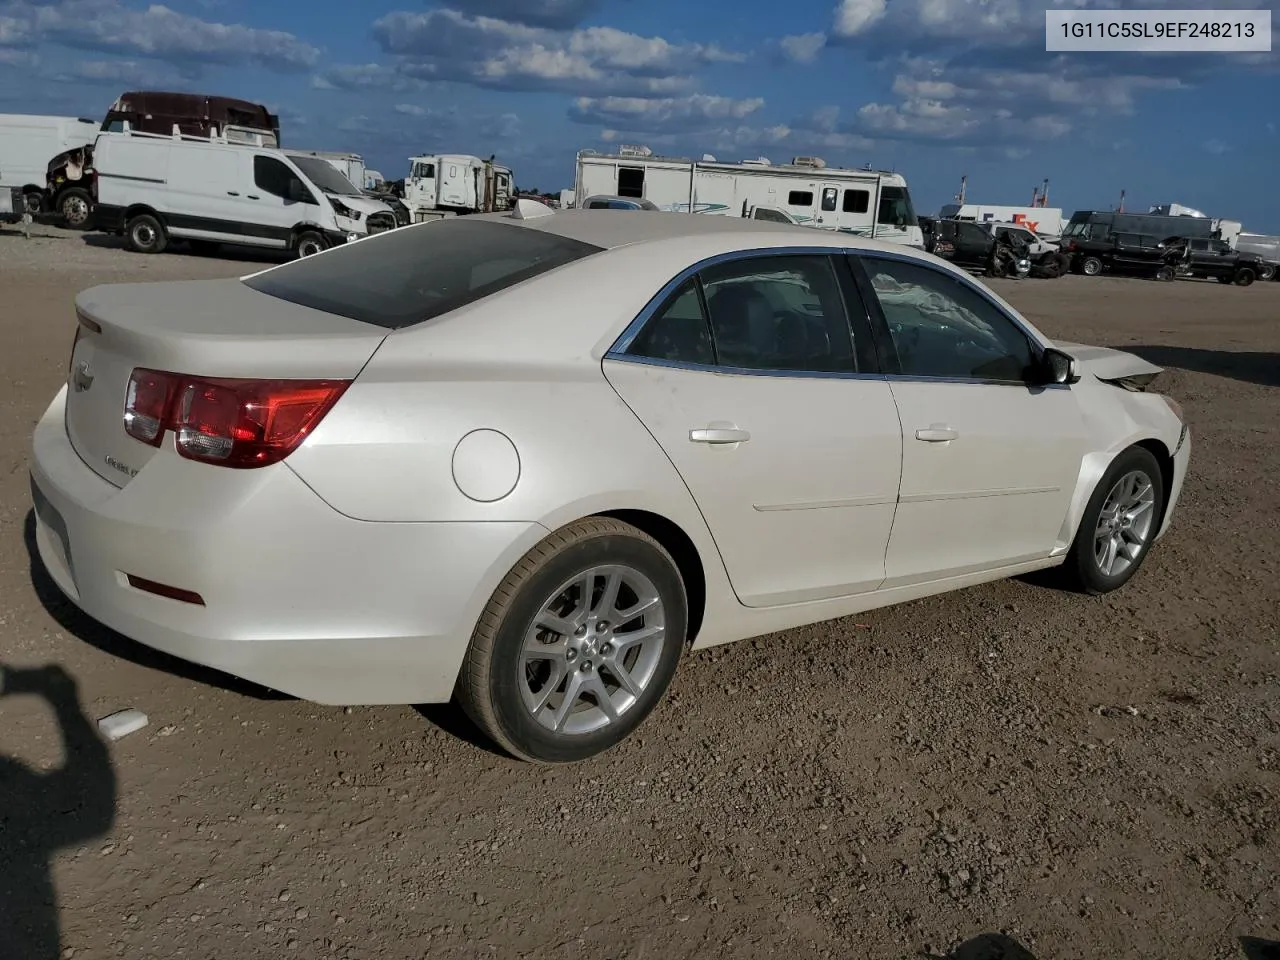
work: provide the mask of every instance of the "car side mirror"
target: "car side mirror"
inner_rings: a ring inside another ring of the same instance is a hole
[[[1042,355],[1041,362],[1040,379],[1044,385],[1067,385],[1077,383],[1080,379],[1077,361],[1069,355],[1055,348],[1047,348]]]

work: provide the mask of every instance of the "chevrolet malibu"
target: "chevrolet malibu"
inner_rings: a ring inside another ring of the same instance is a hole
[[[86,613],[138,642],[296,696],[332,705],[458,701],[479,727],[512,755],[537,762],[578,761],[619,743],[656,707],[684,653],[1050,567],[1085,593],[1102,594],[1125,585],[1168,527],[1186,474],[1191,445],[1179,404],[1149,388],[1160,369],[1119,351],[1050,341],[991,290],[938,258],[904,247],[777,223],[653,212],[564,211],[521,200],[514,211],[411,226],[237,279],[100,286],[81,293],[67,380],[35,428],[32,479],[39,553],[53,580]]]

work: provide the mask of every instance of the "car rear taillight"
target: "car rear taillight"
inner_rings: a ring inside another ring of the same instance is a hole
[[[142,442],[159,447],[166,431],[174,431],[176,449],[184,458],[236,468],[261,467],[281,461],[296,449],[334,405],[351,382],[346,380],[263,380],[196,377],[141,368],[132,371],[125,400],[124,423],[126,433]]]

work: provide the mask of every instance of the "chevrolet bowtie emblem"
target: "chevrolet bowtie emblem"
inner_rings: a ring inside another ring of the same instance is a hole
[[[92,385],[94,378],[87,361],[81,361],[75,368],[73,376],[73,384],[76,392],[80,392],[87,391]]]

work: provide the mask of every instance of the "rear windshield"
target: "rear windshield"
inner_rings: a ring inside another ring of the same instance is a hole
[[[399,329],[436,317],[603,249],[537,229],[464,217],[404,228],[361,241],[332,252],[299,260],[243,281],[249,288],[287,301],[389,329]]]

